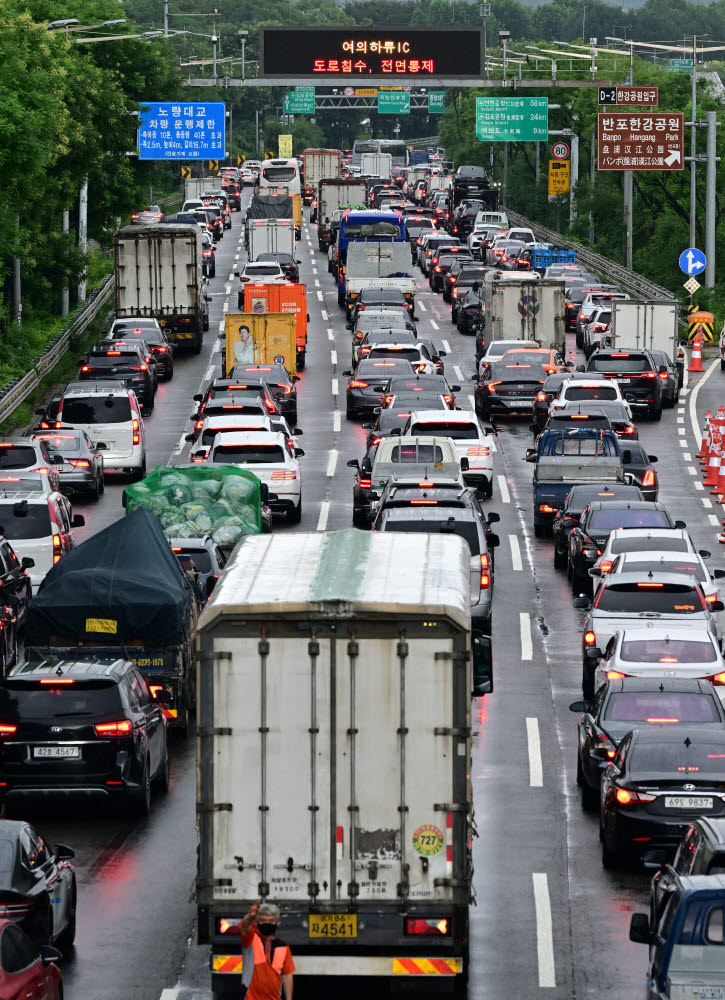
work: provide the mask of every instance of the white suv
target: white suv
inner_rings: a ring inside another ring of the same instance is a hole
[[[550,414],[569,408],[572,402],[580,402],[615,401],[622,402],[631,420],[631,408],[622,395],[620,387],[614,379],[595,379],[577,378],[573,377],[562,382],[557,393],[553,398],[550,404]]]
[[[475,487],[487,498],[491,497],[493,490],[493,449],[486,437],[494,431],[490,428],[482,431],[474,411],[456,410],[422,410],[412,412],[401,435],[407,436],[424,437],[431,436],[451,438],[460,458],[467,459],[468,466],[463,473],[463,479],[466,485]]]
[[[55,490],[11,492],[7,490],[0,493],[0,529],[3,535],[11,544],[19,560],[29,559],[27,571],[32,587],[32,591],[35,595],[46,574],[63,555],[76,545],[72,529],[86,524],[83,515],[72,515],[70,500]]]
[[[94,382],[72,383],[67,387],[61,399],[56,420],[60,425],[84,430],[96,447],[104,452],[104,469],[130,474],[135,480],[144,478],[146,470],[145,431],[139,403],[134,392],[118,382]]]

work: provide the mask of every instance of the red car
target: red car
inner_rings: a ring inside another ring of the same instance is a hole
[[[45,945],[38,948],[20,929],[11,919],[0,919],[0,997],[4,1000],[63,1000],[63,991],[61,973],[56,963],[61,957],[60,952],[52,946]]]

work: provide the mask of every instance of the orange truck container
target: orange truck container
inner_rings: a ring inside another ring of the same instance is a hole
[[[307,326],[309,319],[306,303],[306,286],[300,283],[286,282],[269,284],[257,283],[244,284],[244,313],[259,314],[265,312],[295,314],[296,359],[297,371],[303,370],[305,366],[307,335]]]

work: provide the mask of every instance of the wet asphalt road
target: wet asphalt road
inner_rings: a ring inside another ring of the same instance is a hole
[[[631,1000],[644,995],[645,949],[628,941],[629,916],[646,903],[648,878],[638,870],[607,872],[601,866],[596,817],[581,811],[575,780],[576,717],[567,706],[579,697],[581,614],[573,609],[565,573],[553,569],[551,541],[534,539],[531,523],[531,467],[520,461],[531,438],[526,422],[504,424],[497,439],[495,492],[487,507],[500,513],[494,608],[495,693],[477,702],[474,713],[473,791],[478,837],[474,843],[476,905],[472,909],[470,1000],[526,998]],[[50,841],[70,844],[77,852],[78,932],[75,954],[63,963],[67,999],[81,1000],[209,1000],[207,952],[194,944],[194,894],[195,859],[193,743],[172,741],[172,786],[168,798],[157,799],[150,819],[140,822],[86,807],[27,813]],[[323,255],[316,250],[316,229],[305,224],[298,249],[311,319],[306,367],[299,385],[299,424],[303,429],[303,516],[299,531],[343,528],[350,525],[352,472],[344,463],[363,454],[365,431],[345,418],[344,376],[350,361],[350,338]],[[173,381],[160,386],[154,413],[147,421],[148,466],[183,462],[193,395],[212,375],[224,305],[236,310],[236,281],[228,279],[240,248],[240,214],[217,248],[217,277],[211,281],[211,324],[202,355],[178,358]],[[677,410],[666,412],[660,424],[640,423],[640,436],[648,451],[659,456],[660,498],[687,523],[696,545],[713,551],[712,567],[725,563],[716,536],[723,512],[699,486],[695,457],[700,444],[691,427],[692,381]],[[446,375],[463,386],[458,402],[465,407],[472,389],[473,339],[461,336],[450,322],[449,308],[416,271],[420,287],[418,298],[419,331],[447,351]],[[121,517],[121,483],[109,486],[98,504],[75,507],[87,517],[79,539]],[[705,408],[716,409],[723,396],[719,366],[697,392],[695,424],[700,428]],[[340,995],[337,987],[303,991],[308,995]],[[274,530],[290,530],[281,520]]]

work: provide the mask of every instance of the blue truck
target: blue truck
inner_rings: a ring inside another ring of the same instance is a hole
[[[397,242],[406,243],[406,231],[403,216],[397,212],[385,212],[370,210],[351,210],[344,213],[341,219],[337,245],[338,297],[338,306],[345,308],[346,291],[347,249],[350,242],[365,242],[369,244],[375,242]]]
[[[527,451],[526,460],[534,463],[533,488],[533,519],[535,536],[541,537],[550,530],[555,514],[562,506],[571,487],[578,484],[616,482],[625,482],[620,444],[614,431],[601,429],[576,429],[546,430],[539,436],[537,448]]]

